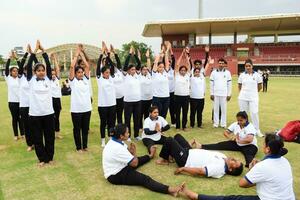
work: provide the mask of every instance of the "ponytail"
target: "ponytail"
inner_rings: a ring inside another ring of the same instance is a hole
[[[116,138],[114,139],[118,139],[122,136],[120,135],[124,135],[126,133],[127,127],[125,124],[119,124],[117,125],[113,128],[112,128],[109,130],[110,136]]]
[[[284,143],[282,138],[274,134],[266,134],[265,141],[266,146],[270,148],[270,151],[272,155],[281,156],[283,156],[288,153],[288,151],[285,147],[284,149]]]

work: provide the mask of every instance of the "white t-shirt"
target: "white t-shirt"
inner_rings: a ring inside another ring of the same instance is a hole
[[[290,165],[287,159],[283,157],[276,158],[271,156],[258,163],[247,173],[245,177],[249,182],[249,183],[256,184],[256,190],[258,195],[261,200],[295,200],[295,196],[293,190],[293,181],[292,170]]]
[[[155,72],[153,70],[152,75],[153,92],[153,96],[156,97],[164,98],[170,96],[169,91],[169,85],[168,74],[165,70],[163,73]]]
[[[225,173],[225,160],[223,160],[227,157],[223,154],[219,152],[200,149],[191,149],[190,148],[188,157],[186,162],[185,167],[196,168],[205,168],[207,177],[217,178],[221,178]]]
[[[49,115],[54,113],[53,106],[52,102],[51,85],[49,78],[45,76],[44,80],[37,80],[36,76],[33,76],[29,82],[30,89],[29,110],[29,115],[32,116],[44,116]]]
[[[245,72],[241,73],[238,79],[238,83],[242,85],[239,95],[238,99],[248,101],[258,101],[259,97],[258,92],[258,84],[262,83],[262,77],[259,73],[255,72],[252,73],[254,74],[250,74],[248,73]]]
[[[225,69],[221,70],[217,69],[212,71],[210,78],[210,89],[211,95],[217,96],[221,96],[225,97],[227,96],[231,96],[232,83],[232,79],[231,75],[229,71]]]
[[[168,81],[169,85],[169,93],[171,93],[175,92],[175,82],[174,75],[174,71],[171,67],[170,70],[168,72],[168,77],[169,83]]]
[[[141,87],[140,82],[139,75],[136,74],[132,76],[132,75],[127,74],[125,77],[124,84],[124,91],[125,89],[124,98],[124,102],[137,102],[141,100]]]
[[[256,137],[257,131],[252,124],[253,123],[248,123],[245,127],[241,129],[240,124],[239,126],[238,122],[234,122],[228,127],[228,131],[234,133],[234,135],[239,135],[239,138],[243,140],[244,139],[249,135],[254,135],[253,140],[250,144],[252,144],[256,146],[257,146],[257,141]],[[243,146],[250,145],[248,144],[241,144],[237,142],[237,143],[239,146]]]
[[[119,99],[124,97],[124,76],[122,72],[120,70],[116,69],[115,72],[113,79],[113,81],[116,93],[116,98]]]
[[[8,98],[8,102],[12,102],[17,103],[19,102],[19,79],[18,77],[14,78],[12,76],[8,75],[9,76],[4,76],[5,79],[7,84]]]
[[[61,89],[59,81],[59,80],[56,76],[55,80],[52,80],[51,78],[50,84],[51,82],[51,86],[52,96],[54,98],[61,98],[62,94],[61,93]]]
[[[195,77],[194,75],[191,76],[190,81],[190,97],[194,99],[204,99],[205,97],[206,83],[205,76],[201,73],[199,77]]]
[[[150,117],[146,118],[144,122],[143,127],[144,129],[148,128],[150,131],[154,131],[156,126],[156,122],[157,123],[161,126],[159,127],[162,128],[169,124],[168,123],[163,117],[159,116],[158,117],[158,118],[154,120],[151,120]],[[142,137],[143,138],[147,138],[151,139],[155,141],[159,141],[161,138],[161,133],[159,132],[152,135],[148,135],[144,133],[144,131],[143,130]]]
[[[140,76],[141,92],[141,100],[151,100],[153,97],[152,80],[152,78],[150,74],[149,73],[145,76],[141,74],[138,76]]]
[[[106,107],[115,106],[116,104],[116,93],[112,77],[109,77],[109,79],[106,79],[101,76],[99,77],[101,78],[97,78],[98,88],[98,107]]]
[[[20,87],[19,90],[19,97],[20,103],[19,107],[29,107],[29,100],[30,90],[29,83],[27,79],[24,75],[22,75],[19,80]]]
[[[107,179],[110,175],[115,175],[119,172],[124,168],[133,160],[134,156],[128,151],[127,146],[125,143],[118,141],[113,138],[109,140],[109,141],[105,146],[103,150],[102,157],[102,164],[104,173],[104,177]]]
[[[176,73],[175,76],[175,92],[174,94],[178,96],[188,96],[190,93],[189,89],[190,87],[190,75],[191,74],[187,73],[183,76],[178,73]]]
[[[78,80],[75,76],[73,80],[69,80],[71,89],[72,90],[71,95],[71,107],[70,111],[73,113],[80,113],[87,112],[92,110],[91,102],[90,87],[89,81],[86,77],[85,75],[84,75],[82,80]]]

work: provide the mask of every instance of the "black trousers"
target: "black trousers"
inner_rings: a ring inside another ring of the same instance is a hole
[[[149,117],[149,108],[151,107],[152,101],[153,100],[142,100],[141,103],[141,113],[140,128],[144,127],[143,126],[143,123],[144,119],[147,119],[145,118]]]
[[[159,110],[159,115],[163,117],[163,118],[167,118],[166,117],[168,110],[170,102],[170,98],[168,97],[162,97],[164,98],[158,97],[153,97],[152,104],[153,106],[157,106]]]
[[[170,96],[169,111],[171,120],[171,124],[175,124],[176,123],[175,108],[174,96],[174,92],[172,92],[171,94],[170,92]]]
[[[199,194],[198,197],[199,200],[259,200],[261,199],[257,196],[236,195],[224,196],[217,196],[203,195]]]
[[[268,81],[263,81],[263,92],[267,92]]]
[[[9,108],[12,118],[12,124],[14,135],[14,136],[18,136],[18,127],[19,125],[20,134],[23,135],[24,135],[24,126],[20,116],[19,105],[19,103],[15,102],[8,102]]]
[[[60,130],[60,123],[59,119],[61,110],[62,109],[61,104],[61,99],[59,98],[52,98],[54,113],[55,130],[55,132],[59,132]]]
[[[240,146],[235,142],[237,141],[225,141],[214,144],[210,144],[204,145],[203,143],[202,147],[203,149],[212,150],[220,150],[235,151],[239,151],[244,155],[246,162],[246,167],[249,167],[249,165],[255,156],[258,150],[258,148],[254,145],[250,144],[245,146]]]
[[[54,114],[50,114],[52,115],[40,116],[30,116],[30,121],[32,133],[33,140],[36,154],[40,162],[43,162],[48,163],[48,162],[53,160],[54,152],[55,135],[54,126]]]
[[[154,145],[159,144],[163,145],[165,143],[166,139],[166,137],[162,135],[161,136],[160,140],[156,141],[153,140],[149,138],[143,138],[142,140],[143,144],[147,147],[149,154],[150,152],[150,148]]]
[[[189,104],[189,96],[179,96],[175,95],[174,98],[175,106],[176,124],[176,129],[179,129],[181,125],[183,127],[181,128],[186,128],[187,121],[187,117]],[[182,114],[182,121],[180,121],[180,120],[181,112]],[[182,109],[182,112],[181,111]]]
[[[154,180],[150,177],[144,174],[137,171],[135,170],[137,169],[129,166],[127,166],[124,168],[119,172],[115,175],[111,175],[106,179],[111,183],[117,185],[129,185],[142,186],[149,189],[150,190],[161,193],[168,194],[168,186],[160,183]],[[138,167],[150,161],[150,159],[148,155],[147,156],[139,157],[139,163]]]
[[[175,138],[170,137],[166,138],[166,139],[165,143],[164,143],[160,153],[159,156],[164,159],[167,160],[169,159],[169,156],[173,157],[178,166],[181,167],[185,166],[191,146],[189,144],[182,135],[178,134],[177,134],[173,137]]]
[[[32,130],[30,129],[31,125],[30,127],[29,112],[29,107],[20,107],[20,112],[21,120],[22,120],[24,125],[25,135],[27,146],[33,146],[34,142],[33,144],[33,139]]]
[[[116,119],[116,106],[111,106],[107,107],[98,107],[98,111],[100,119],[100,128],[101,138],[105,138],[105,131],[107,127],[108,136],[109,138],[109,129],[114,127]]]
[[[124,100],[123,96],[122,98],[116,99],[116,112],[117,124],[122,124],[123,122],[123,117],[124,103],[123,98]]]
[[[129,130],[129,133],[131,133],[131,115],[133,115],[134,129],[134,137],[138,137],[139,136],[139,132],[141,116],[141,101],[137,101],[139,102],[124,102],[124,107],[125,123]]]
[[[190,98],[190,126],[193,127],[194,127],[195,123],[195,116],[197,113],[197,126],[200,127],[202,126],[202,115],[204,107],[204,104],[205,100],[203,99],[196,99]]]
[[[88,137],[89,124],[91,113],[91,111],[88,112],[80,113],[71,113],[73,125],[73,131],[74,139],[77,151],[78,150],[83,149],[87,149]]]

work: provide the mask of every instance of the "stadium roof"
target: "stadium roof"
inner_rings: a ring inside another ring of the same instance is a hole
[[[213,35],[233,35],[235,31],[239,34],[265,35],[269,35],[277,33],[283,35],[296,34],[300,34],[300,13],[295,13],[293,14],[283,14],[269,15],[257,16],[237,17],[215,18],[194,19],[186,20],[168,21],[164,21],[150,22],[145,25],[142,35],[146,37],[159,37],[163,35],[186,34],[190,34],[192,33],[201,36],[207,36],[210,32]]]

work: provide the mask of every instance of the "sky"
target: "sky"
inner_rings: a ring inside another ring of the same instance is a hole
[[[106,41],[108,44],[112,43],[116,48],[120,48],[123,44],[133,40],[147,43],[157,50],[161,41],[161,38],[146,38],[141,35],[145,24],[150,21],[188,19],[194,19],[198,17],[198,0],[0,0],[0,54],[7,56],[10,49],[16,46],[25,46],[29,43],[34,46],[36,39],[40,39],[45,48],[49,48],[60,44],[69,43],[83,43],[100,46],[102,41]],[[203,18],[242,16],[261,15],[267,15],[281,13],[300,13],[300,0],[203,0]]]

